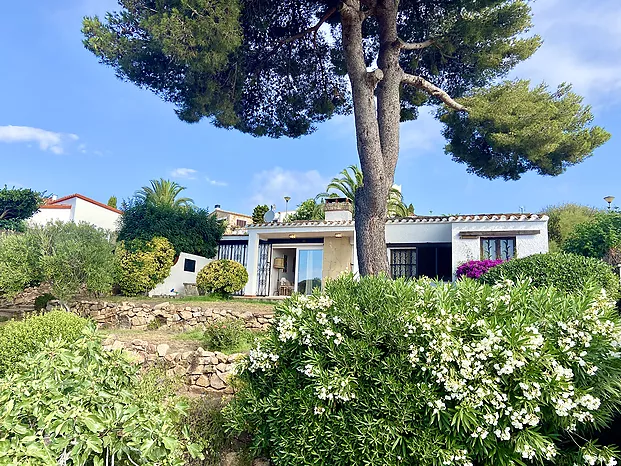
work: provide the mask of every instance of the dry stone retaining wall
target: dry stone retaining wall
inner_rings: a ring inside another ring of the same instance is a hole
[[[155,345],[144,340],[136,339],[129,341],[121,341],[114,335],[110,335],[103,343],[104,347],[109,350],[124,350],[134,357],[138,363],[144,366],[160,364],[165,367],[169,376],[182,378],[190,391],[194,393],[217,392],[228,394],[232,394],[233,390],[229,383],[229,379],[233,372],[236,361],[246,354],[237,354],[227,355],[223,353],[206,351],[202,348],[187,352],[171,352],[168,344]]]
[[[203,327],[211,323],[227,319],[243,319],[247,329],[266,330],[274,315],[270,313],[248,312],[211,308],[207,306],[187,306],[172,304],[168,302],[157,304],[124,302],[120,303],[88,301],[79,301],[70,305],[70,310],[79,315],[93,319],[101,328],[119,328],[141,330],[146,330],[150,323],[158,327],[164,327],[183,330],[190,330]],[[53,301],[47,304],[49,310],[59,305]]]

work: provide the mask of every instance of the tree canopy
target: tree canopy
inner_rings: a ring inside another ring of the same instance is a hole
[[[601,212],[591,219],[576,226],[566,239],[563,245],[563,251],[601,259],[605,258],[611,251],[611,249],[617,249],[621,247],[621,213],[617,212]]]
[[[564,245],[565,241],[579,224],[589,221],[595,218],[598,213],[597,209],[588,206],[570,203],[557,205],[547,207],[541,212],[549,217],[548,226],[548,233],[550,249],[553,253],[561,250]]]
[[[297,208],[295,212],[291,214],[287,217],[286,221],[311,220],[320,220],[325,218],[324,206],[322,202],[317,202],[316,199],[311,198],[302,202]]]
[[[217,252],[218,242],[224,231],[224,225],[206,210],[197,208],[187,208],[181,209],[168,206],[160,206],[147,202],[136,202],[127,206],[121,218],[118,239],[126,242],[137,239],[147,242],[156,237],[163,237],[169,239],[177,254],[182,252],[204,256],[210,258],[215,256]]]
[[[26,188],[14,188],[10,189],[5,185],[0,191],[0,230],[23,230],[22,222],[36,213],[43,201],[42,194]]]
[[[170,207],[174,208],[191,206],[193,202],[192,198],[183,197],[179,197],[179,194],[186,189],[175,182],[161,178],[158,180],[150,180],[150,186],[144,186],[135,194],[138,199],[156,206],[165,207]]]
[[[83,20],[84,46],[115,71],[119,77],[151,90],[174,105],[180,119],[193,123],[205,118],[218,127],[233,128],[256,136],[297,137],[313,132],[318,124],[338,114],[354,113],[359,158],[364,181],[355,191],[358,262],[362,275],[389,271],[385,243],[385,217],[399,152],[399,122],[416,119],[421,105],[437,106],[447,140],[446,151],[479,177],[517,179],[527,170],[554,176],[587,157],[610,137],[603,129],[591,126],[592,112],[566,84],[551,92],[543,85],[531,85],[528,80],[501,81],[515,65],[531,56],[541,44],[541,37],[529,34],[532,13],[526,0],[119,0],[120,10],[103,18],[88,17]]]
[[[269,207],[266,205],[257,205],[253,210],[252,216],[253,220],[253,223],[263,223],[264,221],[264,215],[269,211]]]

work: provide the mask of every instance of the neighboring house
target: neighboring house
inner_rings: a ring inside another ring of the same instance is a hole
[[[164,282],[158,285],[149,292],[149,296],[182,296],[186,294],[185,284],[196,284],[196,278],[199,271],[212,260],[201,256],[185,253],[181,253],[176,262],[172,267],[169,275]]]
[[[214,210],[211,215],[215,215],[217,219],[225,221],[226,227],[225,234],[229,234],[236,230],[241,228],[245,228],[249,225],[253,223],[253,219],[251,215],[242,214],[229,211],[223,210],[220,205],[216,205]]]
[[[282,223],[277,222],[249,225],[247,229],[223,236],[219,245],[218,258],[235,260],[245,265],[250,275],[244,294],[261,296],[287,295],[292,292],[309,293],[327,279],[336,277],[343,271],[358,271],[354,229],[351,211],[351,204],[347,199],[327,199],[325,220]],[[509,259],[548,251],[547,217],[533,214],[516,213],[448,216],[416,216],[405,218],[388,219],[386,225],[387,252],[392,277],[416,277],[425,276],[454,281],[457,267],[464,262],[477,259]]]
[[[117,229],[117,223],[122,213],[120,210],[94,200],[80,194],[74,194],[56,199],[52,198],[39,208],[39,210],[27,221],[32,225],[44,225],[50,222],[58,221],[79,223],[84,222],[89,223],[97,227],[112,231]]]

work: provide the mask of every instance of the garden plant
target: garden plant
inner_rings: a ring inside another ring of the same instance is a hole
[[[90,466],[137,465],[184,466],[186,457],[200,456],[201,447],[190,442],[188,430],[179,423],[186,411],[185,404],[173,396],[162,396],[161,385],[150,388],[144,386],[150,379],[143,380],[139,377],[137,365],[133,364],[124,352],[104,350],[92,328],[73,343],[60,339],[49,342],[40,352],[27,356],[14,372],[0,378],[0,466],[56,466],[61,465]]]
[[[268,337],[255,346],[239,371],[241,389],[227,409],[232,430],[251,432],[256,450],[270,454],[275,465],[350,465],[354,464],[496,466],[554,463],[559,464],[615,465],[613,450],[582,439],[585,433],[605,426],[621,403],[621,319],[601,287],[588,285],[578,293],[568,294],[553,288],[535,288],[528,282],[503,281],[493,286],[466,279],[453,284],[439,282],[391,280],[384,276],[356,279],[349,274],[327,284],[326,293],[292,297],[277,308],[275,322]]]
[[[243,289],[248,280],[248,273],[245,267],[238,262],[226,259],[219,259],[211,262],[201,269],[197,275],[196,282],[198,288],[201,293],[214,293],[225,297],[230,295]]]
[[[561,253],[549,253],[545,254],[538,254],[511,260],[491,269],[479,277],[483,283],[494,284],[506,279],[516,280],[521,279],[530,279],[533,286],[542,287],[552,286],[567,293],[580,292],[589,281],[606,290],[612,299],[617,299],[619,295],[619,278],[608,264],[600,260],[573,254]]]

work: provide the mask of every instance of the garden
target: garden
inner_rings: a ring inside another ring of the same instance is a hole
[[[0,235],[0,291],[7,299],[29,286],[45,283],[49,287],[38,303],[40,312],[0,325],[0,465],[249,465],[269,461],[276,465],[346,465],[357,464],[461,466],[548,464],[615,466],[618,454],[618,415],[621,404],[621,330],[619,277],[614,267],[621,238],[620,213],[597,213],[562,235],[557,252],[502,261],[473,261],[460,265],[456,283],[344,275],[309,296],[294,296],[277,304],[229,298],[249,280],[244,266],[230,261],[213,261],[198,273],[197,285],[204,295],[166,301],[146,297],[146,291],[163,279],[174,260],[178,242],[152,230],[141,237],[116,236],[83,224],[52,224],[42,227],[20,227],[18,233]],[[153,205],[137,203],[127,209],[157,212]],[[186,208],[176,207],[173,215],[180,216]]]

